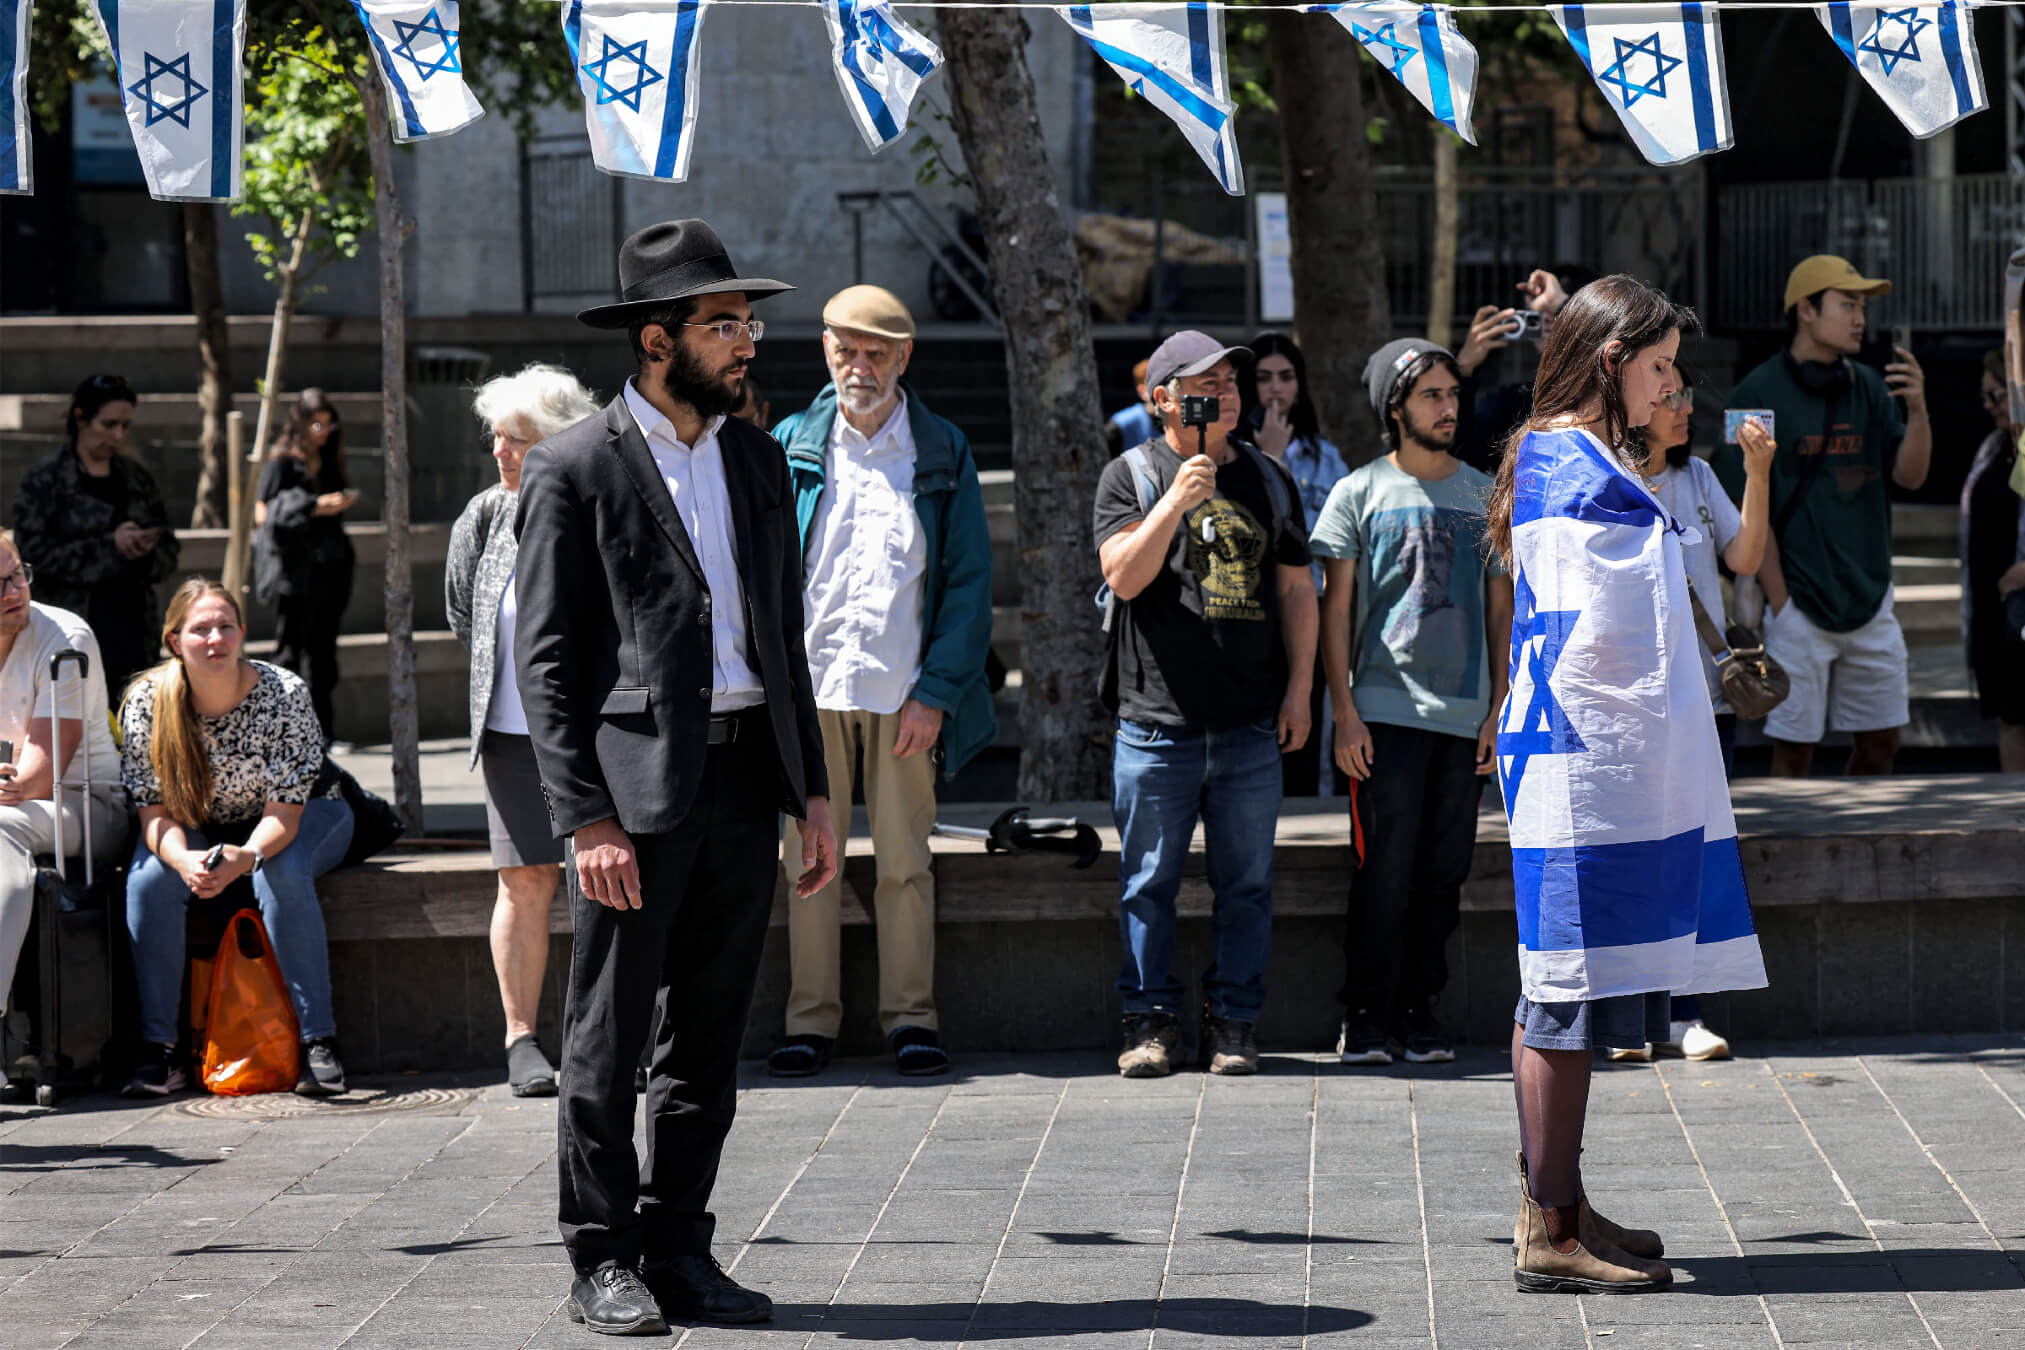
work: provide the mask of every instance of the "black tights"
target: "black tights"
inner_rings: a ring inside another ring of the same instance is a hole
[[[1581,1191],[1580,1158],[1593,1058],[1591,1050],[1539,1050],[1523,1044],[1523,1026],[1515,1022],[1511,1048],[1513,1075],[1520,1127],[1521,1149],[1526,1161],[1533,1200],[1545,1209],[1576,1206]]]

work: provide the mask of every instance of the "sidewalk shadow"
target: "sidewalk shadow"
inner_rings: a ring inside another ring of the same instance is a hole
[[[131,1167],[174,1168],[193,1168],[225,1161],[222,1155],[188,1156],[152,1145],[19,1144],[0,1142],[0,1173],[13,1173],[97,1170]]]
[[[1676,1292],[1718,1297],[1755,1297],[1760,1294],[1905,1294],[2018,1290],[2025,1282],[2025,1271],[2011,1252],[1920,1248],[1899,1250],[1704,1257],[1670,1259],[1669,1264],[1692,1279],[1675,1285]]]
[[[1373,1323],[1373,1315],[1356,1309],[1215,1298],[1175,1298],[1083,1302],[1032,1300],[982,1303],[779,1305],[769,1330],[824,1333],[829,1338],[851,1341],[904,1341],[917,1344],[974,1343],[1013,1339],[1023,1340],[1152,1331],[1201,1337],[1230,1337],[1235,1344],[1264,1338],[1295,1337],[1353,1330]]]

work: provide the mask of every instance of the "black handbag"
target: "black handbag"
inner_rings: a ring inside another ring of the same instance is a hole
[[[312,789],[312,798],[328,795],[328,788],[334,783],[353,815],[354,828],[350,844],[340,866],[354,866],[387,848],[407,832],[408,826],[393,805],[361,785],[348,771],[327,756]]]

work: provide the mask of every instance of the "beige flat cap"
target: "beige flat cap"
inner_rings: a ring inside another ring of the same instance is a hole
[[[862,284],[846,288],[826,302],[821,318],[826,326],[853,331],[897,341],[912,341],[916,335],[916,326],[906,306],[890,291],[876,285]]]

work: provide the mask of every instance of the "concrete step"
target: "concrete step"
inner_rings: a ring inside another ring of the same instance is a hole
[[[1895,587],[1895,611],[1909,643],[1933,641],[1959,635],[1961,619],[1961,594],[1959,582],[1919,583]]]
[[[1892,558],[1893,583],[1902,588],[1909,585],[1949,585],[1959,590],[1960,564],[1958,555],[1931,556],[1900,553]]]
[[[389,692],[388,639],[384,633],[343,635],[338,642],[340,681],[333,694],[336,740],[382,745],[389,739]],[[440,630],[414,634],[420,736],[426,738],[469,738],[468,653],[452,632]],[[270,639],[248,643],[248,655],[272,661],[275,645]]]
[[[196,440],[202,426],[202,411],[195,392],[141,394],[131,435],[135,442]],[[44,434],[61,440],[70,396],[66,393],[25,393],[0,395],[0,431]],[[378,390],[363,392],[327,392],[345,427],[348,446],[378,444],[383,398]],[[244,414],[249,442],[257,424],[261,396],[251,392],[234,395],[233,408]],[[283,397],[276,416],[276,432],[285,424],[293,394]]]
[[[386,527],[378,522],[348,524],[345,531],[358,556],[351,598],[340,631],[346,634],[384,634],[385,624],[385,579]],[[413,624],[417,630],[448,629],[444,591],[445,565],[451,525],[433,522],[410,526],[409,549],[412,573]],[[229,531],[184,529],[177,531],[182,547],[178,572],[158,587],[163,606],[177,585],[189,576],[222,577]],[[270,637],[276,632],[274,610],[248,597],[249,632],[254,638]]]
[[[1955,505],[1918,503],[1893,503],[1892,510],[1894,554],[1931,557],[1957,557],[1959,550],[1959,511]]]

